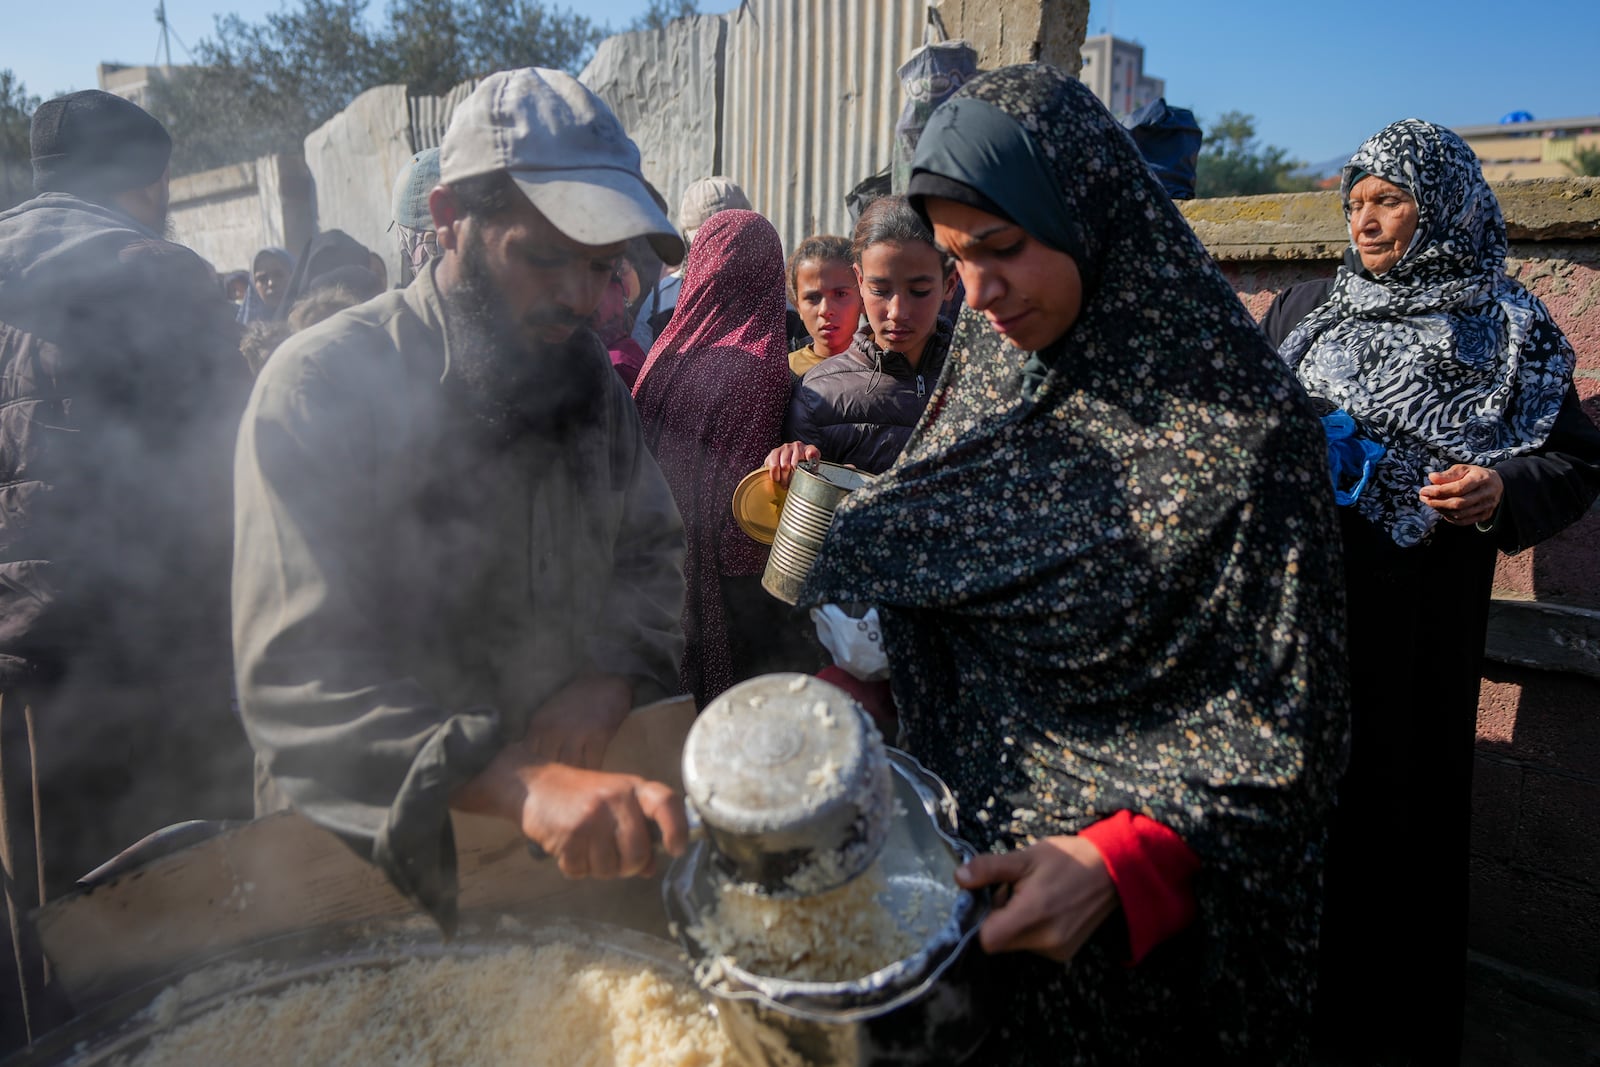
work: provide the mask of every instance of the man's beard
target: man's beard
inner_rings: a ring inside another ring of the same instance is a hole
[[[483,242],[475,232],[463,244],[456,286],[443,298],[451,328],[451,376],[461,383],[474,417],[507,438],[528,431],[559,432],[582,403],[593,400],[594,385],[580,370],[583,361],[569,358],[567,343],[546,343],[536,339],[540,329],[579,324],[559,308],[519,322],[512,317],[490,270]]]

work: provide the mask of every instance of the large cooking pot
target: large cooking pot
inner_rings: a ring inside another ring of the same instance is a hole
[[[134,989],[44,1036],[38,1043],[4,1061],[4,1067],[91,1067],[138,1055],[151,1040],[245,995],[277,993],[296,983],[327,978],[350,969],[386,968],[418,959],[489,956],[515,945],[534,947],[560,941],[605,950],[687,979],[690,975],[677,946],[663,939],[620,926],[566,918],[539,923],[507,923],[503,917],[487,916],[466,920],[455,937],[446,942],[435,924],[425,919],[377,920],[337,925],[275,938],[218,956],[197,967],[222,976],[206,984],[204,994],[182,1002],[174,1009],[156,1008],[154,1002],[186,976],[178,973]]]
[[[923,911],[919,926],[933,931],[916,953],[859,979],[839,982],[799,982],[751,973],[725,958],[713,958],[692,932],[715,907],[723,885],[709,841],[700,841],[670,866],[662,893],[673,930],[694,966],[696,979],[717,1004],[724,1033],[754,1067],[874,1067],[960,1064],[971,1059],[985,1038],[992,1015],[983,999],[985,956],[975,943],[979,926],[988,911],[988,897],[954,888],[954,868],[974,856],[974,848],[955,837],[955,801],[943,782],[906,753],[889,748],[897,812],[879,860],[895,912]]]

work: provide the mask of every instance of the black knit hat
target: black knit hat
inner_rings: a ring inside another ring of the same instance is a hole
[[[101,90],[85,90],[44,102],[34,113],[31,126],[31,151],[34,187],[37,192],[62,191],[86,196],[112,195],[152,184],[166,171],[172,148],[171,138],[161,123],[133,102]]]

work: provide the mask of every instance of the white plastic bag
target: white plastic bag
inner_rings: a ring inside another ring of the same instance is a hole
[[[810,610],[818,637],[840,668],[862,681],[880,681],[889,678],[889,666],[882,642],[878,615],[875,608],[869,609],[862,619],[853,618],[837,605],[829,604]]]

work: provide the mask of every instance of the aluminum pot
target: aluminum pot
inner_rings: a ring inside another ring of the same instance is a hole
[[[682,753],[683,782],[690,810],[710,840],[713,860],[726,875],[758,892],[776,896],[808,895],[843,884],[870,866],[880,852],[891,820],[893,776],[879,730],[844,690],[807,674],[779,673],[760,676],[737,684],[711,702],[691,728]]]
[[[722,885],[708,842],[699,842],[672,864],[663,883],[663,895],[673,931],[695,968],[696,979],[717,1004],[723,1031],[754,1067],[876,1067],[965,1063],[972,1058],[986,1037],[992,1015],[984,998],[986,958],[975,942],[978,929],[989,908],[988,896],[956,889],[952,872],[976,851],[955,836],[955,803],[945,784],[905,752],[889,749],[897,811],[879,862],[898,910],[911,901],[929,916],[932,932],[918,952],[857,980],[838,982],[800,982],[749,973],[727,959],[713,959],[690,933],[714,907]]]

